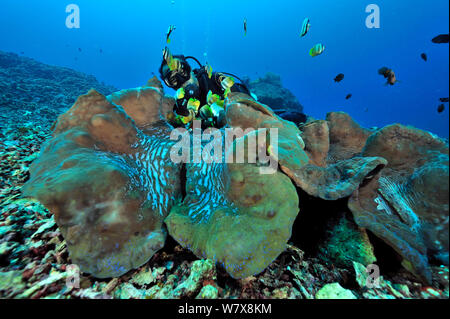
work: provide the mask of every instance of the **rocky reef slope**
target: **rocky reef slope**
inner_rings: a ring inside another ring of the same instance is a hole
[[[117,90],[114,87],[98,82],[94,76],[89,75],[67,68],[48,65],[34,60],[30,58],[20,56],[14,53],[9,53],[0,51],[0,112],[16,110],[16,118],[25,119],[30,119],[33,117],[52,122],[56,120],[57,116],[68,109],[76,100],[81,95],[93,88],[104,94],[109,94]]]
[[[251,80],[248,76],[242,79],[251,91],[257,97],[258,101],[270,107],[278,115],[282,118],[296,123],[304,123],[307,119],[303,107],[293,93],[282,85],[281,77],[279,75],[269,72],[264,76],[255,80]]]
[[[269,72],[264,76],[255,80],[251,80],[250,78],[246,77],[242,79],[248,86],[251,91],[258,97],[258,101],[270,107],[274,110],[279,110],[279,109],[303,112],[303,107],[293,93],[291,92],[282,85],[281,77],[274,73]]]

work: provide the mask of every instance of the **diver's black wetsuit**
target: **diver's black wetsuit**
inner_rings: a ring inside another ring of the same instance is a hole
[[[219,72],[214,72],[210,79],[204,67],[199,69],[195,69],[193,72],[199,84],[198,87],[192,84],[185,87],[185,98],[177,100],[177,102],[174,110],[177,114],[185,116],[189,115],[189,112],[187,108],[187,103],[190,98],[194,98],[200,101],[200,105],[202,106],[207,104],[207,96],[210,90],[214,94],[221,95],[222,99],[225,92],[220,83],[219,78],[222,74]],[[231,92],[241,92],[249,95],[251,94],[247,87],[240,83],[235,83],[230,89]]]

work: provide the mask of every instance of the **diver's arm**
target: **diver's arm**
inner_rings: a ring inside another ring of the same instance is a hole
[[[187,107],[188,101],[188,99],[184,98],[180,99],[177,99],[176,102],[174,110],[178,115],[187,116],[189,115],[189,112]]]
[[[176,114],[176,118],[184,124],[187,124],[191,122],[196,119],[197,114],[200,107],[200,101],[192,97],[188,99],[188,97],[185,97],[181,99],[177,99],[176,104],[174,110]]]

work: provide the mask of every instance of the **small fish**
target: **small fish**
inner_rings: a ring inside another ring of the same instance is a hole
[[[102,55],[103,51],[101,48],[99,51]]]
[[[309,18],[305,18],[302,25],[300,36],[303,37],[309,32],[311,26],[310,24],[310,20]]]
[[[390,70],[390,69],[386,67],[383,67],[379,69],[378,72],[379,74],[384,76],[386,77]]]
[[[210,90],[207,95],[207,103],[210,105],[214,103],[215,102],[215,98],[214,95],[211,90]]]
[[[423,54],[422,52],[421,57],[426,63],[428,59],[428,58],[426,54],[424,52]]]
[[[226,76],[222,78],[220,82],[221,82],[221,85],[224,90],[229,90],[235,83],[235,81],[233,77],[228,77]]]
[[[19,53],[22,55],[25,53],[23,51]]]
[[[244,19],[243,25],[244,29],[244,34],[246,37],[247,33],[247,20],[245,17]]]
[[[389,85],[393,85],[398,82],[399,82],[396,77],[395,72],[391,70],[391,72],[389,74],[387,84]]]
[[[386,86],[387,85],[393,85],[398,82],[399,82],[396,77],[395,73],[393,70],[386,67],[382,67],[384,68],[379,69],[378,73],[381,75],[383,75],[387,80]]]
[[[166,34],[166,40],[167,44],[170,44],[171,41],[170,36],[172,33],[176,28],[174,25],[170,25]]]
[[[216,104],[223,107],[224,101],[225,100],[222,100],[218,94],[213,94],[212,91],[209,91],[207,95],[207,104],[210,105]]]
[[[171,72],[179,69],[180,63],[180,61],[179,60],[174,58],[167,47],[165,47],[165,48],[163,51],[163,57],[167,64]]]
[[[309,52],[309,55],[313,57],[315,57],[323,53],[325,49],[325,46],[323,44],[319,43],[320,44],[316,44]]]
[[[349,100],[352,96],[352,94],[349,94],[346,96],[346,100]]]
[[[82,49],[80,48],[77,49],[79,50],[77,51],[82,52]]]
[[[432,42],[438,44],[449,43],[449,34],[442,34],[437,36],[432,39]]]
[[[177,90],[175,94],[176,99],[179,100],[184,98],[185,96],[185,92],[184,88],[181,88]]]
[[[341,73],[339,74],[335,77],[334,81],[338,83],[339,82],[341,82],[344,78],[344,74]]]
[[[210,63],[206,63],[205,68],[206,71],[209,79],[211,79],[212,78],[213,70],[211,66],[211,65],[208,64]]]
[[[189,115],[187,116],[179,116],[179,120],[180,120],[182,124],[186,125],[192,122],[195,118],[195,111],[192,109],[189,110]]]
[[[437,113],[441,113],[444,112],[445,108],[445,106],[446,105],[443,104],[439,105],[437,111],[439,112]]]
[[[226,99],[228,95],[231,91],[231,86],[232,88],[235,83],[235,79],[232,77],[223,77],[221,81],[221,85],[224,90],[224,91],[223,95],[225,99]]]
[[[445,97],[447,98],[440,98],[440,101],[444,103],[450,102],[449,101],[449,97]]]
[[[188,111],[189,109],[191,110],[195,110],[193,111],[198,112],[198,110],[200,106],[200,101],[196,99],[192,98],[190,98],[187,105]]]

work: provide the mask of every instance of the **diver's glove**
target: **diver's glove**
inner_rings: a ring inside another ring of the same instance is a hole
[[[176,101],[177,100],[181,100],[186,99],[184,100],[189,101],[191,99],[196,99],[199,94],[199,91],[197,86],[193,85],[189,85],[184,88],[183,87],[177,90],[175,94]]]
[[[177,113],[186,114],[189,109],[194,110],[196,114],[200,106],[200,101],[196,99],[197,93],[198,95],[198,90],[195,85],[189,85],[185,88],[181,88],[177,90],[175,94],[176,104],[176,109]]]
[[[181,122],[184,126],[190,123],[195,120],[200,106],[200,101],[192,98],[187,102],[187,107],[188,115],[184,116],[185,115],[178,115],[177,118],[177,122]]]
[[[187,116],[179,115],[173,112],[168,113],[167,118],[168,122],[174,125],[179,126],[185,126],[190,123],[196,118],[195,115],[194,111],[190,110],[188,115]]]

